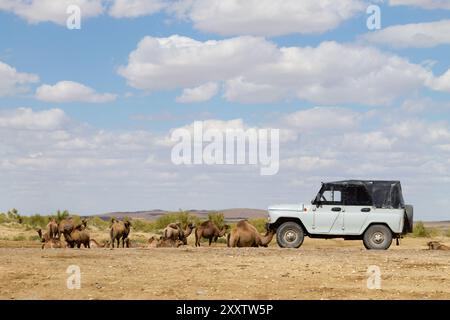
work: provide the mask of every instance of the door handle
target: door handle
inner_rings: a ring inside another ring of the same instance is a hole
[[[369,212],[372,210],[369,208],[363,208],[362,207],[361,212]]]
[[[342,210],[340,207],[333,207],[331,210],[335,212],[338,212]]]

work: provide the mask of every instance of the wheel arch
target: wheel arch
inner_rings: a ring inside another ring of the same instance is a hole
[[[385,222],[370,222],[365,228],[361,234],[361,236],[364,236],[365,233],[371,226],[376,225],[382,225],[388,228],[392,234],[393,237],[397,236],[395,235],[397,234],[393,232],[391,227]]]
[[[309,236],[309,234],[302,221],[301,220],[301,219],[294,217],[280,217],[274,223],[270,225],[270,228],[272,228],[276,230],[284,223],[287,222],[294,222],[300,225],[305,235]]]

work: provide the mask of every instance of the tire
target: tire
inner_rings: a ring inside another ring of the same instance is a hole
[[[304,231],[302,227],[298,223],[292,222],[286,222],[281,224],[276,233],[277,242],[280,247],[285,248],[299,248],[302,244],[304,240]]]
[[[371,250],[387,250],[391,245],[393,237],[391,230],[387,227],[383,225],[371,225],[365,232],[363,238],[363,242],[366,249]]]

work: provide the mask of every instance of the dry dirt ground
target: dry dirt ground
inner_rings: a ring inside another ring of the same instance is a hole
[[[268,248],[226,248],[222,243],[211,247],[194,248],[190,245],[176,249],[55,249],[41,250],[36,242],[0,241],[0,299],[450,299],[450,251],[426,251],[427,238],[405,238],[399,247],[394,245],[387,251],[366,251],[360,241],[306,239],[301,249],[280,249],[274,244]],[[81,289],[67,290],[68,265],[79,265],[81,272]],[[367,285],[367,268],[372,265],[379,266],[381,273],[381,289],[368,290]],[[449,238],[442,238],[448,244]]]

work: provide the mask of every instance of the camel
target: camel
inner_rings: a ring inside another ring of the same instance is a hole
[[[58,225],[54,218],[51,218],[48,224],[47,225],[47,232],[52,239],[58,239],[60,238],[60,234],[59,230]]]
[[[71,216],[69,218],[61,220],[58,224],[58,233],[60,234],[64,234],[65,231],[70,232],[72,231],[75,226],[75,224]]]
[[[148,241],[147,248],[152,248],[171,247],[175,247],[177,248],[183,245],[183,241],[179,240],[180,239],[175,240],[171,239],[167,239],[161,236],[158,240],[155,236],[152,236]]]
[[[184,231],[181,227],[181,223],[171,223],[164,229],[163,234],[165,239],[171,239],[175,241],[177,240],[181,240],[185,246],[187,243],[187,238],[192,232],[195,227],[194,223],[189,223]]]
[[[246,220],[242,220],[237,223],[235,228],[228,234],[227,239],[227,247],[258,247],[260,246],[265,247],[272,241],[275,231],[271,230],[267,231],[265,236],[260,235],[256,228],[247,221]]]
[[[64,237],[70,248],[74,248],[75,247],[80,248],[82,244],[86,248],[90,248],[90,238],[89,234],[85,228],[85,222],[84,220],[83,224],[78,225],[70,232],[66,229],[64,233]]]
[[[450,247],[440,243],[439,241],[431,241],[427,243],[429,250],[446,250],[444,251],[450,250]]]
[[[215,243],[216,242],[218,238],[224,236],[227,231],[230,227],[228,225],[224,225],[220,230],[213,221],[209,220],[200,224],[200,226],[196,228],[195,233],[195,247],[200,246],[200,241],[202,237],[208,239],[209,241],[209,247],[214,238]]]
[[[40,248],[45,249],[49,249],[62,248],[66,248],[66,245],[59,239],[51,238],[47,241],[43,242],[42,247]]]
[[[111,242],[108,241],[104,241],[104,243],[102,244],[98,243],[95,239],[90,239],[90,247],[98,248],[102,248],[109,247],[109,243]]]
[[[114,218],[112,218],[111,225],[110,235],[111,239],[111,248],[114,248],[114,242],[117,241],[117,248],[119,248],[120,243],[120,239],[122,239],[122,247],[125,248],[125,244],[126,240],[127,239],[130,232],[131,227],[131,223],[128,221],[121,221],[117,220]]]
[[[43,234],[41,229],[38,229],[36,230],[42,243],[48,242],[51,239],[49,233],[47,232]]]

